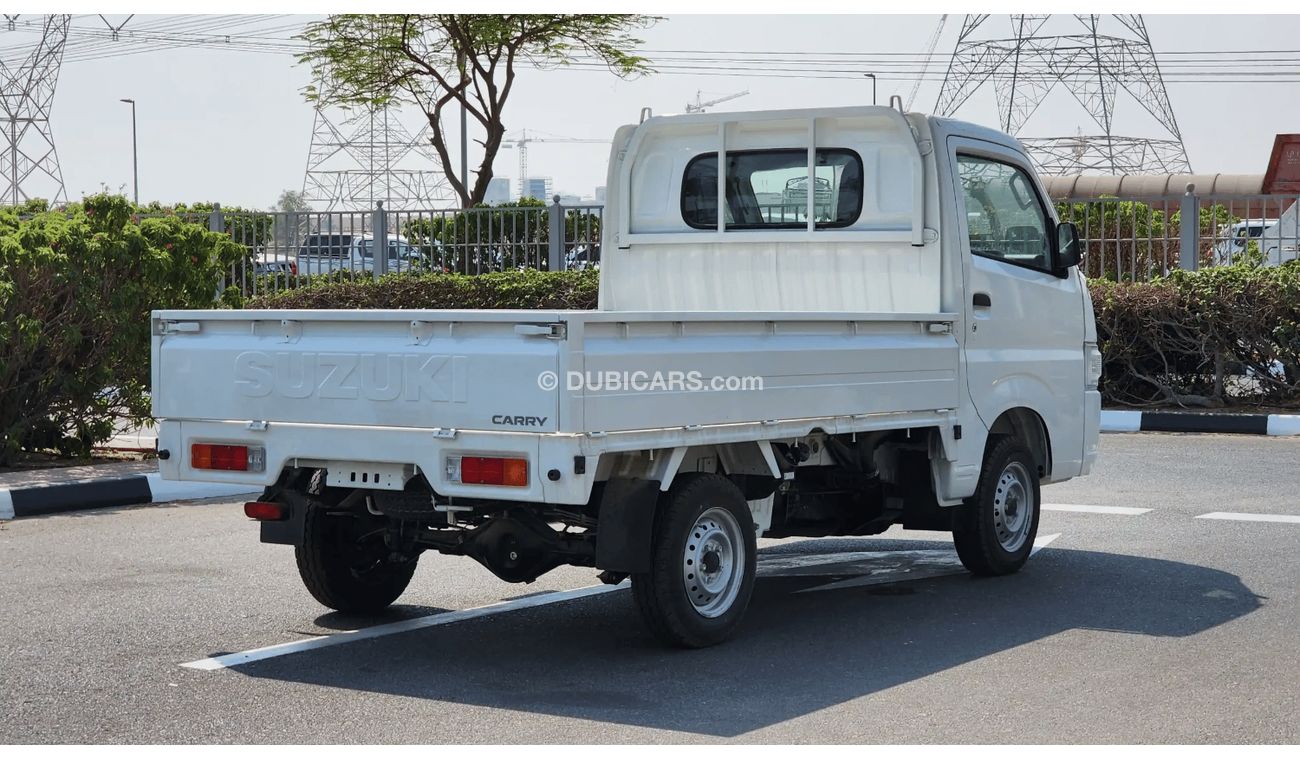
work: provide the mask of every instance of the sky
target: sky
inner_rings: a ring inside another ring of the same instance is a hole
[[[167,203],[205,201],[268,209],[284,189],[301,189],[314,114],[300,93],[311,75],[289,55],[175,47],[141,54],[66,62],[59,78],[51,120],[68,195],[74,199],[104,188],[131,194],[131,109],[120,97],[137,101],[140,199]],[[523,70],[504,114],[507,130],[607,141],[619,125],[635,122],[642,106],[661,113],[678,113],[703,90],[705,99],[744,90],[750,93],[713,110],[742,110],[851,105],[871,102],[870,81],[661,73],[625,81],[602,70]],[[938,16],[697,16],[672,16],[641,34],[649,50],[751,50],[872,53],[922,50],[937,24]],[[1295,84],[1167,83],[1194,172],[1263,173],[1276,132],[1300,132],[1300,103]],[[1300,16],[1145,16],[1156,52],[1180,50],[1292,50],[1300,47]],[[552,176],[555,190],[589,197],[605,180],[607,144],[532,143],[529,147],[530,174]],[[1029,126],[1038,134],[1069,135],[1086,126],[1084,113],[1066,101],[1046,101]],[[996,126],[991,92],[973,98],[959,117]],[[961,18],[948,20],[931,73],[943,73]],[[1143,129],[1151,126],[1136,105],[1121,102],[1116,111],[1117,133],[1128,123]],[[907,95],[913,82],[880,76],[878,98],[884,104],[892,94]],[[503,150],[494,165],[496,175],[517,178],[517,150]],[[913,110],[933,109],[939,82],[925,82]],[[36,37],[0,28],[0,46],[8,47]],[[399,116],[413,132],[421,126],[419,113]],[[1010,27],[1006,18],[988,21]]]

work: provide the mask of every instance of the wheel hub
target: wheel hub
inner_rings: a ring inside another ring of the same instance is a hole
[[[689,533],[683,548],[682,581],[684,590],[693,607],[704,617],[718,617],[730,609],[739,593],[745,565],[743,534],[739,524],[728,510],[711,507],[702,513]]]
[[[1003,471],[998,480],[993,505],[995,534],[1002,548],[1009,552],[1018,551],[1023,545],[1028,535],[1034,511],[1032,483],[1030,476],[1023,464],[1011,461]]]

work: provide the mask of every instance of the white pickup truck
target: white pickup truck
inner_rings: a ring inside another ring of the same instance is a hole
[[[528,582],[559,565],[590,566],[609,584],[629,578],[637,605],[651,631],[670,645],[714,645],[735,631],[755,586],[757,537],[875,535],[891,526],[951,532],[961,561],[976,575],[1011,574],[1025,563],[1038,530],[1040,485],[1087,474],[1098,452],[1100,359],[1075,229],[1059,222],[1021,146],[1006,134],[965,123],[877,106],[646,118],[617,132],[609,165],[599,309],[592,311],[161,311],[153,313],[153,394],[163,478],[254,484],[266,492],[244,507],[266,542],[294,545],[301,578],[321,604],[345,612],[375,612],[399,598],[424,551],[471,556],[507,582]],[[785,197],[795,184],[806,192],[802,206]]]

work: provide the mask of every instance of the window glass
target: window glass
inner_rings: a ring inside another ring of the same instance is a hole
[[[808,156],[806,148],[727,152],[725,229],[807,228]],[[845,227],[857,220],[862,208],[863,174],[861,160],[855,152],[845,149],[818,149],[815,155],[814,178],[814,221],[817,228]],[[717,153],[710,153],[695,157],[687,166],[683,180],[681,205],[684,220],[693,228],[717,229]]]
[[[387,248],[389,259],[408,258],[418,258],[419,254],[418,251],[405,242],[389,240]],[[368,259],[373,258],[374,241],[370,239],[363,239],[361,242],[361,253],[362,257]]]
[[[1051,265],[1049,250],[1049,219],[1027,174],[1018,168],[992,160],[970,156],[958,155],[958,165],[968,227],[970,248],[973,254],[1049,271]]]

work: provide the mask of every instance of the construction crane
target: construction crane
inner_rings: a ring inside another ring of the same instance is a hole
[[[518,147],[519,151],[519,197],[523,198],[527,193],[528,165],[527,148],[529,143],[537,142],[609,144],[611,140],[597,139],[573,138],[556,136],[542,137],[530,137],[526,130],[521,130],[518,137],[512,138],[508,137],[502,140],[501,146],[505,148]]]
[[[698,113],[702,112],[707,108],[725,102],[742,97],[749,94],[749,90],[745,90],[740,92],[730,94],[707,101],[701,101],[703,92],[697,90],[696,98],[694,103],[688,103],[685,107],[686,113]]]
[[[939,40],[949,14],[942,14],[937,26],[928,41],[926,56],[920,73],[916,78],[906,101],[905,110],[910,111],[923,81],[933,58]]]

